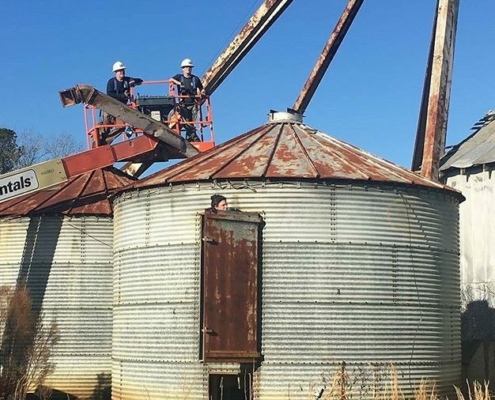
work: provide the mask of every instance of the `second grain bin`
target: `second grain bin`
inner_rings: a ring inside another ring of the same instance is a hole
[[[111,302],[112,280],[113,232],[112,207],[108,196],[133,181],[118,170],[104,168],[72,178],[60,186],[0,203],[0,271],[1,285],[12,287],[25,283],[30,293],[33,307],[38,314],[41,309],[44,314],[43,325],[49,327],[52,317],[56,318],[60,336],[50,360],[55,366],[55,372],[46,379],[45,385],[76,396],[82,399],[93,398],[110,389],[112,316]]]
[[[454,191],[307,126],[297,116],[287,113],[272,113],[268,123],[215,148],[144,179],[115,199],[114,274],[113,398],[118,400],[187,398],[192,399],[297,399],[320,398],[331,390],[333,372],[344,369],[361,382],[348,389],[366,399],[376,386],[390,380],[389,365],[395,365],[403,394],[411,396],[423,377],[435,380],[441,394],[450,394],[454,384],[461,384],[458,207],[463,196]],[[205,212],[214,193],[226,195],[230,207],[241,211]]]
[[[493,195],[495,188],[494,172],[495,158],[495,112],[490,111],[473,126],[474,131],[465,139],[450,149],[443,157],[441,166],[442,178],[448,185],[462,192],[467,200],[460,205],[460,256],[461,288],[463,308],[462,321],[462,337],[463,363],[466,379],[482,382],[487,381],[491,383],[490,390],[495,389],[495,332],[493,328],[495,321],[495,254],[494,247],[495,231],[494,216],[495,206]]]

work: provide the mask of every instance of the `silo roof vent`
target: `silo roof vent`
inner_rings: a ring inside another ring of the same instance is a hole
[[[298,123],[302,123],[302,114],[301,114],[296,111],[291,109],[287,109],[287,111],[285,112],[270,110],[268,121],[270,123],[278,123],[285,122]]]

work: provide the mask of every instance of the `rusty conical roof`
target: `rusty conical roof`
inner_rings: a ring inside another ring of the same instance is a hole
[[[442,184],[432,181],[393,163],[371,154],[345,142],[329,136],[298,121],[287,119],[268,123],[252,130],[206,152],[193,157],[141,180],[129,187],[136,188],[168,184],[203,181],[218,179],[318,179],[371,181],[421,185],[438,188],[445,188]]]
[[[30,193],[23,196],[8,200],[0,203],[0,217],[11,216],[28,216],[44,214],[61,214],[69,216],[82,215],[89,215],[110,216],[113,212],[109,197],[123,187],[135,181],[119,170],[114,168],[95,170],[72,178],[57,187]]]

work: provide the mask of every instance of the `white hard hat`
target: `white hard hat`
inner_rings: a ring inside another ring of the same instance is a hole
[[[194,64],[193,64],[191,59],[186,58],[186,59],[183,60],[181,64],[181,68],[188,67],[194,67]]]
[[[113,64],[112,71],[115,72],[121,70],[126,69],[125,65],[120,61],[118,61]]]

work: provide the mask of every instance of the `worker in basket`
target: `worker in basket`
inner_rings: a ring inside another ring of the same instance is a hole
[[[131,98],[131,88],[142,83],[143,79],[129,77],[125,75],[126,66],[120,61],[118,61],[113,64],[112,69],[114,76],[108,80],[107,87],[107,95],[127,105]],[[129,136],[133,133],[132,127],[118,126],[120,127],[106,128],[101,133],[100,144],[109,144],[126,129]],[[108,125],[125,125],[125,122],[107,113],[103,113],[103,124]]]
[[[181,62],[182,73],[174,76],[169,81],[177,86],[179,96],[181,96],[179,103],[179,112],[182,119],[187,122],[184,126],[186,133],[186,139],[189,141],[200,141],[200,140],[196,132],[195,120],[196,122],[199,110],[201,97],[206,94],[200,79],[191,73],[194,65],[190,59],[186,58]]]

